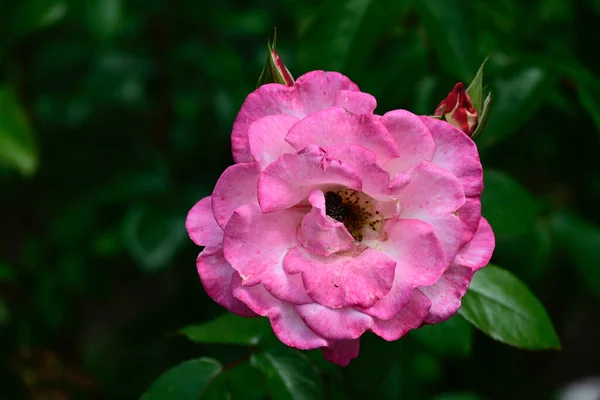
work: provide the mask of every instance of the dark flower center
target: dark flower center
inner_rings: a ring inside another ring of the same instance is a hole
[[[325,200],[326,214],[332,218],[343,223],[355,240],[360,241],[364,238],[361,232],[364,226],[368,224],[375,230],[370,221],[372,214],[368,205],[369,201],[362,201],[358,192],[351,190],[342,190],[335,192],[332,191],[325,193]]]

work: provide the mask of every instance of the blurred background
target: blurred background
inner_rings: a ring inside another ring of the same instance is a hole
[[[422,329],[392,344],[367,335],[359,357],[345,370],[322,363],[318,351],[310,354],[323,381],[325,398],[424,399],[591,399],[600,397],[573,397],[565,388],[573,382],[600,377],[600,140],[600,28],[600,0],[547,0],[532,2],[513,0],[326,0],[238,1],[150,0],[19,0],[0,4],[0,399],[137,399],[158,375],[183,360],[207,355],[227,364],[248,350],[234,346],[198,345],[173,332],[185,325],[210,320],[224,312],[205,295],[194,267],[199,249],[188,239],[183,225],[186,213],[199,198],[210,194],[218,176],[232,162],[229,137],[233,121],[246,95],[254,89],[266,57],[266,40],[278,28],[277,51],[295,77],[314,69],[339,70],[378,99],[378,113],[402,107],[419,114],[431,114],[457,81],[470,82],[484,58],[491,54],[483,76],[494,96],[488,130],[477,140],[485,170],[484,213],[496,232],[498,245],[492,262],[514,272],[543,301],[562,341],[562,351],[533,352],[514,349],[486,337],[457,316],[438,329]],[[260,375],[245,363],[238,374],[240,385],[229,398],[279,398],[263,387]]]

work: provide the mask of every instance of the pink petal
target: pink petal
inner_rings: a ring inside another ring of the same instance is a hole
[[[239,280],[234,280],[232,287],[235,297],[250,307],[255,313],[269,318],[271,325],[276,336],[286,345],[300,349],[306,350],[329,346],[329,342],[325,339],[319,336],[308,327],[299,316],[293,306],[288,303],[279,300],[274,297],[261,285],[251,286],[253,287],[242,286]]]
[[[419,288],[430,300],[432,305],[428,315],[425,319],[425,323],[431,324],[441,322],[446,320],[455,314],[461,306],[461,299],[465,294],[473,276],[473,271],[469,268],[457,265],[453,265],[445,271],[444,275],[433,285]]]
[[[253,204],[257,203],[257,188],[260,171],[257,163],[249,163],[247,164],[236,164],[231,166],[226,169],[218,180],[213,191],[212,200],[213,213],[218,224],[224,229],[229,219],[235,210],[239,207],[246,204]]]
[[[330,146],[327,151],[329,155],[347,165],[355,171],[361,178],[363,182],[363,187],[362,191],[368,195],[378,200],[391,200],[398,197],[401,192],[410,182],[411,178],[408,174],[399,173],[392,179],[387,171],[378,165],[375,153],[367,148],[361,146],[348,144]]]
[[[189,212],[186,219],[186,229],[192,241],[199,246],[212,246],[221,244],[223,240],[223,231],[216,222],[213,213],[211,201],[211,197],[207,196],[196,203],[192,209]]]
[[[463,187],[465,195],[470,197],[479,195],[483,189],[483,172],[477,148],[474,142],[464,133],[447,122],[430,117],[422,116],[421,119],[429,129],[435,142],[436,146],[431,162],[449,171],[456,176]]]
[[[327,339],[340,340],[357,339],[372,325],[372,318],[352,308],[333,309],[322,305],[311,303],[312,304],[299,305],[295,306],[296,310],[302,319],[313,332]]]
[[[223,244],[225,257],[231,265],[240,275],[245,286],[251,286],[262,283],[269,292],[278,299],[296,304],[311,302],[302,284],[301,276],[288,276],[283,269],[283,261],[287,251],[297,245],[296,231],[299,226],[304,211],[299,209],[290,209],[264,215],[256,203],[240,207],[235,211],[226,227]]]
[[[495,238],[491,227],[485,218],[481,218],[477,232],[471,241],[463,247],[461,248],[454,261],[454,264],[467,267],[474,271],[475,271],[487,265],[493,253],[495,246]]]
[[[395,110],[385,114],[380,120],[398,145],[400,156],[389,161],[385,166],[386,170],[393,174],[400,172],[404,172],[423,161],[430,161],[434,153],[435,147],[435,143],[428,129],[419,117],[405,110]]]
[[[322,305],[333,308],[339,308],[357,305],[363,307],[368,307],[389,292],[394,278],[395,262],[385,255],[368,247],[357,256],[352,257],[336,254],[326,257],[311,254],[301,246],[297,246],[288,252],[283,262],[285,271],[289,274],[301,273],[302,279],[308,295],[316,302]]]
[[[258,185],[258,197],[261,208],[266,213],[272,212],[289,208],[306,199],[310,192],[315,189],[323,189],[345,187],[356,190],[361,190],[362,182],[353,170],[339,161],[332,158],[324,151],[315,145],[311,145],[297,154],[285,154],[266,168],[261,174]]]
[[[393,341],[398,339],[403,336],[411,330],[420,327],[431,306],[431,301],[422,293],[417,289],[415,289],[409,302],[402,307],[401,311],[392,318],[387,320],[375,319],[371,330],[379,336],[388,341]]]
[[[341,107],[332,107],[310,115],[292,127],[286,137],[286,141],[292,145],[297,151],[311,144],[315,144],[327,150],[330,146],[342,144],[351,144],[363,146],[375,152],[379,163],[384,163],[391,159],[399,156],[398,147],[383,125],[373,116],[366,114],[354,114]]]
[[[234,124],[231,139],[234,159],[237,163],[254,161],[250,149],[248,137],[248,129],[251,123],[264,116],[282,114],[303,118],[313,112],[333,106],[342,106],[354,113],[370,113],[376,108],[376,101],[372,96],[365,93],[358,92],[359,88],[346,77],[336,72],[312,71],[298,78],[292,87],[279,84],[271,84],[263,85],[248,96],[243,104]]]
[[[360,339],[355,339],[353,340],[347,340],[331,341],[330,347],[323,348],[322,353],[324,358],[329,361],[344,367],[348,365],[352,359],[356,358],[359,354],[360,346]]]
[[[308,200],[312,207],[311,211],[302,217],[301,227],[298,231],[298,240],[306,249],[315,254],[327,256],[336,252],[348,249],[352,246],[354,239],[342,222],[337,221],[326,215],[325,197],[322,191],[315,190],[310,193]]]
[[[294,149],[284,140],[290,128],[300,119],[296,117],[288,115],[270,115],[259,119],[250,124],[248,131],[249,143],[251,154],[263,169],[272,162],[276,160],[280,155],[288,153],[295,153]]]
[[[369,244],[387,255],[397,263],[393,285],[389,293],[371,307],[362,311],[367,314],[382,319],[390,319],[400,311],[413,295],[413,289],[419,286],[430,285],[436,282],[443,273],[448,264],[445,257],[441,244],[430,225],[422,221],[414,219],[386,219],[384,223],[384,229],[388,236],[388,240]]]
[[[480,197],[467,197],[465,203],[457,213],[462,225],[462,229],[461,246],[462,246],[472,240],[479,226],[481,215],[481,205]]]
[[[252,311],[243,303],[233,297],[231,285],[232,277],[238,275],[232,267],[227,262],[223,256],[222,245],[205,248],[200,254],[197,259],[197,269],[206,293],[216,302],[230,311],[241,316],[252,317],[257,315]]]

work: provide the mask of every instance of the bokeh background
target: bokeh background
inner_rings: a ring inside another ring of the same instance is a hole
[[[488,130],[477,142],[485,169],[484,215],[492,222],[499,243],[492,262],[514,272],[544,302],[562,341],[562,351],[533,352],[515,349],[487,338],[456,316],[442,328],[412,334],[393,344],[367,335],[359,358],[344,370],[323,364],[318,351],[309,353],[324,387],[325,398],[424,399],[552,399],[573,382],[600,376],[600,141],[600,56],[600,0],[547,0],[532,2],[513,0],[326,0],[238,1],[156,0],[20,0],[0,4],[0,399],[137,399],[158,375],[183,360],[208,355],[228,365],[248,351],[244,347],[196,344],[176,333],[181,326],[210,320],[224,312],[205,295],[195,270],[196,248],[187,237],[183,223],[189,207],[210,192],[221,171],[232,163],[229,135],[237,110],[255,86],[265,61],[267,38],[278,28],[278,52],[294,76],[314,69],[339,70],[378,99],[378,113],[398,108],[429,115],[457,81],[470,82],[483,58],[491,54],[483,78],[495,95]],[[281,398],[264,387],[264,377],[244,361],[228,387],[230,399]]]

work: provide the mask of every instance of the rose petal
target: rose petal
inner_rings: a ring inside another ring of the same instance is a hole
[[[246,204],[255,204],[257,201],[257,188],[260,171],[259,167],[257,163],[250,163],[246,164],[236,164],[231,166],[226,169],[216,183],[212,196],[212,204],[214,216],[219,226],[224,229],[229,219],[235,210],[239,207]]]
[[[375,118],[368,114],[354,114],[341,107],[332,107],[308,116],[292,127],[286,137],[286,141],[292,145],[298,151],[311,144],[315,144],[327,150],[330,146],[344,144],[359,145],[370,149],[376,154],[378,162],[383,164],[391,159],[399,156],[398,147],[383,125]]]
[[[237,272],[233,269],[225,259],[223,255],[222,246],[206,247],[200,254],[197,259],[197,269],[206,293],[217,303],[237,315],[249,317],[256,316],[246,305],[233,297],[231,285],[233,275],[237,276]]]
[[[432,305],[428,315],[425,319],[425,323],[431,324],[445,321],[456,313],[461,305],[461,299],[465,294],[473,276],[473,271],[469,268],[457,265],[453,265],[445,271],[444,275],[433,285],[419,288],[430,300]]]
[[[313,332],[327,339],[340,340],[357,339],[372,325],[372,318],[352,308],[334,309],[314,303],[295,306],[296,310],[302,319]]]
[[[458,216],[461,222],[462,228],[461,247],[472,240],[479,226],[481,215],[481,202],[479,196],[475,197],[467,197],[465,203],[458,212]]]
[[[293,306],[277,299],[270,294],[262,285],[258,285],[250,287],[242,286],[240,280],[234,280],[232,287],[235,297],[250,307],[255,313],[269,318],[271,325],[276,336],[286,345],[300,349],[306,350],[329,346],[329,342],[325,339],[319,336],[308,327],[299,316]]]
[[[363,307],[368,307],[389,292],[393,282],[396,263],[387,256],[375,250],[368,248],[355,257],[344,256],[337,254],[326,257],[311,254],[300,245],[288,251],[283,263],[285,271],[289,274],[301,273],[302,279],[308,296],[316,302],[325,306],[333,308],[339,308],[357,305]]]
[[[221,244],[223,239],[223,231],[216,221],[214,217],[212,208],[211,197],[207,196],[195,204],[188,214],[185,223],[186,229],[192,241],[199,246],[212,246]]]
[[[428,129],[418,116],[406,110],[394,110],[383,115],[380,121],[386,128],[397,144],[400,154],[400,156],[389,161],[385,166],[386,170],[392,175],[400,172],[404,172],[423,161],[430,161],[435,151],[435,143]]]
[[[304,211],[299,209],[290,209],[268,214],[263,214],[257,204],[250,204],[238,208],[234,213],[225,229],[223,245],[225,257],[234,269],[240,274],[244,285],[251,286],[262,283],[269,292],[278,299],[296,304],[306,303],[311,301],[307,295],[300,276],[291,276],[286,274],[283,268],[283,260],[288,250],[297,245],[296,231],[299,226]]]
[[[342,222],[337,221],[326,215],[326,210],[324,193],[319,190],[314,190],[309,195],[308,201],[312,206],[311,211],[304,215],[302,219],[301,226],[298,232],[298,240],[307,250],[317,255],[328,256],[336,252],[348,249],[352,246],[354,239]]]
[[[379,336],[388,341],[393,341],[398,339],[403,336],[411,330],[419,327],[428,313],[431,306],[431,301],[422,293],[417,289],[415,289],[408,303],[404,305],[399,313],[392,318],[387,320],[383,320],[375,318],[371,330]]]
[[[485,218],[481,218],[477,232],[471,241],[463,247],[461,249],[454,260],[454,264],[467,267],[474,271],[475,271],[487,265],[493,253],[495,246],[495,238],[491,227]]]
[[[353,340],[346,340],[332,341],[330,347],[324,348],[322,349],[322,353],[324,358],[329,361],[337,364],[344,367],[348,365],[350,361],[358,356],[360,348],[360,339],[355,339]]]
[[[279,84],[267,84],[260,87],[247,97],[236,118],[231,136],[233,157],[237,163],[245,163],[254,161],[250,149],[248,135],[248,129],[251,123],[264,116],[282,114],[303,118],[313,112],[333,106],[341,106],[355,113],[370,113],[376,108],[376,101],[372,96],[358,91],[358,87],[346,77],[336,72],[312,71],[298,78],[292,87]]]
[[[258,184],[258,199],[263,212],[268,213],[289,208],[306,199],[312,190],[320,189],[326,192],[328,188],[345,187],[359,191],[363,183],[353,170],[339,161],[332,158],[324,151],[317,146],[311,145],[297,154],[285,154],[266,168],[261,175]]]
[[[248,131],[249,143],[251,154],[263,169],[268,165],[277,159],[280,155],[288,153],[295,153],[294,149],[284,140],[290,128],[300,119],[296,117],[288,115],[271,115],[259,119],[250,124]]]
[[[431,162],[449,171],[456,176],[463,187],[465,195],[470,197],[479,195],[483,189],[483,172],[477,148],[474,142],[464,133],[447,122],[430,117],[422,116],[421,119],[428,128],[435,142],[436,146]]]

